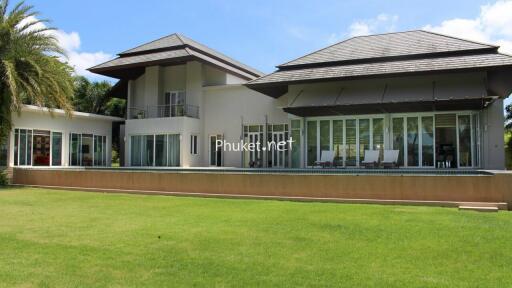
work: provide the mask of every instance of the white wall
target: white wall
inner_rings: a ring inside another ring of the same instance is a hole
[[[71,119],[63,115],[54,114],[52,118],[48,112],[38,111],[24,111],[19,115],[16,113],[13,114],[13,130],[11,133],[10,142],[9,165],[14,166],[14,155],[13,151],[14,147],[14,128],[18,128],[44,130],[48,130],[63,133],[62,156],[62,166],[69,166],[69,133],[83,133],[107,136],[107,165],[111,166],[112,120],[96,119],[89,117],[74,116]]]
[[[279,100],[277,100],[240,85],[234,86],[226,86],[207,88],[203,89],[204,97],[204,131],[203,148],[202,152],[203,156],[203,166],[209,166],[209,149],[208,144],[210,135],[220,134],[224,135],[225,140],[231,143],[236,143],[240,141],[242,125],[242,120],[244,125],[253,124],[265,124],[265,116],[267,116],[268,123],[281,124],[289,123],[288,116],[278,106]],[[242,163],[242,156],[241,152],[224,152],[224,166],[231,167],[241,167]]]

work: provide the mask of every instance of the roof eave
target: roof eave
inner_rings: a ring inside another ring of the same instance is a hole
[[[429,75],[443,73],[475,72],[478,71],[490,71],[501,70],[509,68],[512,68],[512,65],[503,65],[501,66],[473,67],[469,68],[452,69],[429,71],[413,71],[394,73],[382,74],[362,75],[342,77],[319,78],[311,79],[303,79],[286,81],[259,83],[253,83],[259,79],[257,79],[245,84],[246,87],[271,97],[278,98],[287,93],[289,85],[300,84],[316,83],[340,81],[345,81],[365,79],[392,78],[396,77],[424,75]],[[500,78],[500,84],[502,84],[504,80]],[[509,95],[500,95],[498,96],[505,97]],[[499,91],[503,91],[502,87]]]

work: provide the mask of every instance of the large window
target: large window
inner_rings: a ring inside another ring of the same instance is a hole
[[[401,118],[393,118],[392,121],[392,141],[393,149],[398,150],[399,150],[399,154],[398,163],[401,167],[402,166],[404,165],[404,118],[400,117]]]
[[[359,161],[363,161],[364,159],[365,150],[370,150],[370,119],[359,119]]]
[[[32,165],[32,130],[26,129],[15,129],[14,150],[14,166],[28,166]]]
[[[456,114],[437,114],[435,117],[435,133],[436,153],[436,157],[437,167],[442,168],[457,168],[457,131],[456,127],[457,123]]]
[[[407,165],[412,167],[413,166],[419,166],[419,140],[418,125],[419,125],[418,121],[418,117],[408,117],[407,120]]]
[[[291,120],[291,137],[293,141],[292,143],[291,160],[291,167],[294,168],[300,168],[301,166],[301,162],[300,164],[301,158],[301,121],[299,120]]]
[[[256,143],[260,143],[261,146],[264,142],[264,132],[263,125],[259,125],[244,125],[243,129],[244,133],[244,142],[250,144],[256,145]],[[244,167],[257,168],[263,167],[263,152],[257,149],[243,151]]]
[[[62,166],[62,133],[45,130],[19,129],[17,127],[14,132],[14,145],[13,149],[14,155],[14,166]]]
[[[196,135],[191,135],[190,140],[190,153],[193,155],[197,155],[198,153],[198,136]]]
[[[217,148],[217,141],[221,141],[223,140],[223,136],[219,134],[215,135],[210,135],[209,152],[209,162],[210,166],[215,166],[219,167],[222,166],[222,160],[223,162],[222,155],[222,151],[223,151],[222,147]]]
[[[158,134],[156,135],[132,135],[130,138],[131,152],[130,150],[131,160],[131,166],[138,166],[149,167],[154,166],[161,167],[180,166],[180,134]]]
[[[335,156],[336,165],[358,166],[364,155],[366,150],[375,150],[380,151],[380,159],[383,159],[384,149],[399,150],[398,161],[399,166],[406,167],[469,168],[478,167],[480,155],[480,133],[479,114],[474,112],[456,112],[448,113],[438,112],[436,113],[421,113],[393,114],[386,118],[381,115],[354,118],[346,117],[326,120],[325,118],[308,120],[306,123],[307,141],[305,145],[307,153],[307,165],[311,166],[321,156],[321,151],[333,149]]]
[[[51,142],[52,140],[51,147],[51,152],[52,166],[58,166],[62,165],[62,133],[60,132],[52,132],[51,135]]]
[[[434,147],[433,116],[426,116],[421,118],[421,122],[422,156],[422,166],[426,167],[430,167],[434,166]]]
[[[312,167],[317,160],[317,128],[317,121],[307,121],[307,165]]]
[[[379,157],[382,161],[384,146],[384,120],[381,118],[374,118],[376,119],[372,119],[372,134],[373,150],[375,150],[379,151]]]
[[[168,158],[167,154],[168,146],[167,141],[168,143],[168,139],[167,135],[155,135],[155,166],[159,167],[163,167],[167,166],[167,158]]]
[[[276,145],[270,146],[268,150],[267,157],[268,167],[274,167],[281,168],[288,167],[289,157],[288,153],[289,149],[288,144],[284,146],[285,147],[281,151],[277,149],[277,144],[285,141],[288,139],[288,124],[267,124],[267,138],[270,143],[275,143]]]
[[[470,115],[458,115],[458,134],[459,140],[458,138],[459,156],[459,167],[472,167],[472,137],[471,120]]]
[[[346,154],[345,165],[348,166],[355,166],[357,162],[357,120],[355,119],[348,119],[345,121],[346,125]]]
[[[106,166],[107,162],[106,136],[94,135],[94,166]]]
[[[69,138],[69,160],[70,166],[106,166],[108,161],[107,160],[107,153],[106,136],[90,134],[70,133]]]
[[[333,148],[335,155],[337,163],[339,163],[343,161],[344,155],[344,147],[343,145],[344,141],[344,137],[343,135],[344,131],[344,127],[343,120],[333,120],[332,124],[333,128],[332,134],[333,140]]]

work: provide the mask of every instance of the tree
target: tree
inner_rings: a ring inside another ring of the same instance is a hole
[[[19,113],[24,101],[51,108],[60,108],[70,113],[72,109],[71,100],[73,93],[73,79],[71,75],[73,70],[68,64],[60,61],[59,57],[65,56],[64,52],[51,32],[52,28],[46,28],[47,20],[37,20],[38,13],[33,10],[33,6],[27,5],[20,1],[10,12],[8,0],[0,0],[0,145],[5,141],[12,127],[12,113]],[[40,28],[42,23],[44,28]]]
[[[512,169],[512,103],[508,105],[507,105],[505,109],[506,110],[505,131],[505,146],[506,166],[508,170]]]
[[[82,76],[77,76],[74,81],[75,87],[75,92],[73,102],[74,109],[78,111],[113,116],[124,117],[126,101],[122,99],[115,98],[111,98],[108,94],[112,86],[108,81],[92,82]]]
[[[512,129],[512,103],[510,104],[508,104],[505,108],[506,112],[505,127],[507,129]]]

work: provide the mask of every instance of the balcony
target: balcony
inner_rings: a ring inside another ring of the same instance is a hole
[[[177,104],[175,105],[163,105],[140,107],[132,107],[128,108],[128,119],[143,119],[158,118],[181,117],[189,117],[199,119],[199,106],[182,104]]]

